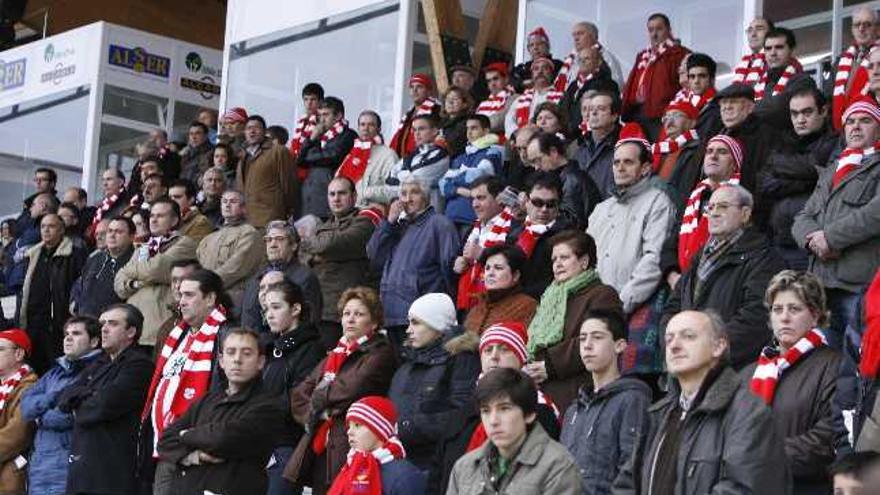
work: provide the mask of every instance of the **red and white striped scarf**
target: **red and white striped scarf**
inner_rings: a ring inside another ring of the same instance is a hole
[[[469,235],[465,243],[476,243],[482,250],[504,243],[510,231],[513,214],[509,208],[505,207],[499,214],[494,217],[483,227],[478,219],[476,220],[474,228]],[[463,310],[470,309],[478,300],[478,296],[486,291],[483,278],[483,265],[476,261],[460,277],[458,286],[457,303],[458,307]]]
[[[650,46],[639,53],[636,67],[637,73],[637,95],[643,95],[647,90],[644,86],[644,80],[649,68],[667,51],[675,45],[674,39],[670,38],[662,42],[656,47]],[[643,101],[646,99],[640,96],[639,101]]]
[[[791,63],[787,65],[782,74],[772,89],[771,96],[775,96],[783,92],[790,78],[803,71],[801,64],[796,59],[792,59]],[[755,101],[759,101],[764,98],[766,86],[768,79],[769,69],[765,66],[763,71],[761,72],[759,82],[754,86],[755,96]]]
[[[656,143],[652,145],[653,161],[653,166],[654,172],[658,171],[662,162],[664,155],[678,151],[680,148],[689,142],[700,139],[696,129],[692,129],[681,134],[672,140],[668,138]]]
[[[523,230],[519,236],[516,243],[523,251],[527,258],[531,258],[532,255],[537,242],[553,225],[555,221],[548,224],[534,224],[530,218],[526,217]]]
[[[119,193],[115,194],[108,198],[107,197],[103,198],[100,205],[96,211],[94,218],[93,216],[92,227],[93,229],[103,218],[106,213],[113,208],[119,199],[125,192],[124,186]]]
[[[582,116],[582,120],[580,124],[579,123],[578,128],[581,134],[584,138],[586,138],[590,131],[590,129],[589,122],[587,118]]]
[[[682,219],[679,236],[678,258],[680,273],[684,273],[689,267],[693,256],[701,251],[709,237],[708,226],[708,218],[702,213],[702,196],[706,190],[714,190],[724,184],[740,184],[740,174],[736,172],[732,178],[716,186],[708,179],[702,180],[694,189],[688,198]]]
[[[863,49],[854,44],[841,54],[835,78],[832,100],[832,123],[839,131],[842,127],[842,116],[851,99],[858,96],[867,94],[868,90],[869,76],[868,67],[870,54],[879,46],[875,43],[869,49]],[[860,63],[854,67],[856,58],[860,58]],[[852,76],[852,83],[848,84]]]
[[[514,104],[515,110],[516,123],[518,129],[528,125],[531,115],[531,107],[535,97],[535,89],[527,89],[523,94],[518,97]],[[545,101],[558,104],[564,95],[564,93],[552,89],[548,89]]]
[[[221,306],[216,306],[211,311],[198,331],[193,333],[190,326],[184,320],[180,320],[165,340],[154,371],[143,416],[149,414],[154,433],[153,456],[157,456],[156,446],[165,428],[184,414],[193,403],[208,391],[214,362],[214,349],[220,327],[226,320],[226,310]]]
[[[569,83],[569,79],[571,76],[572,68],[577,57],[577,50],[573,50],[564,60],[555,80],[553,86],[555,90],[565,92]],[[592,74],[583,81],[579,83],[577,87],[579,91],[585,82],[591,78],[592,78]],[[602,47],[600,44],[595,45],[601,54]],[[581,80],[583,77],[578,70],[578,80]]]
[[[346,336],[342,336],[337,343],[336,347],[329,352],[325,360],[320,381],[329,384],[335,382],[337,376],[343,365],[348,358],[370,340],[374,333],[371,333],[360,337],[353,342],[349,342]],[[318,426],[312,439],[312,449],[315,454],[319,455],[325,452],[329,433],[333,423],[332,417],[325,420]]]
[[[765,54],[763,50],[757,53],[748,54],[744,55],[735,69],[732,83],[740,82],[748,84],[753,86],[758,83],[764,70],[766,62]]]
[[[768,406],[772,405],[777,385],[784,372],[798,361],[815,349],[827,344],[824,334],[820,329],[812,329],[793,346],[786,351],[784,355],[780,355],[776,348],[768,346],[763,349],[758,359],[758,363],[750,384],[750,388],[753,393],[764,400]]]
[[[682,89],[677,92],[672,103],[675,103],[685,101],[691,104],[699,111],[714,98],[716,91],[714,87],[709,87],[701,96],[688,89]]]
[[[311,137],[312,132],[317,124],[317,114],[309,114],[298,119],[291,139],[289,151],[295,160],[298,157],[301,150],[304,145]]]
[[[495,94],[490,95],[487,99],[482,101],[477,108],[476,113],[490,117],[505,109],[511,96],[515,94],[515,91],[512,86],[507,86],[506,88]]]
[[[25,377],[32,372],[31,367],[24,363],[14,374],[0,383],[0,414],[4,411],[9,396],[16,388],[24,377]]]
[[[470,439],[466,448],[466,452],[470,452],[482,446],[488,438],[488,437],[482,422],[479,422],[475,430]],[[537,404],[548,406],[553,412],[556,418],[557,422],[561,422],[561,415],[558,408],[549,396],[545,394],[542,390],[537,389]]]
[[[360,450],[350,449],[347,455],[347,461],[334,480],[327,495],[382,495],[383,481],[381,475],[381,465],[400,459],[406,458],[405,448],[396,434],[385,441],[381,447],[370,452],[365,452]]]
[[[411,115],[409,111],[402,116],[397,129],[391,139],[390,147],[402,157],[408,155],[415,147],[415,142],[414,135],[411,128],[405,129],[406,125],[413,118],[420,115],[429,115],[435,112],[435,108],[440,107],[440,102],[430,97],[413,108]]]
[[[352,148],[341,164],[335,175],[337,177],[346,177],[356,184],[360,181],[367,167],[371,154],[371,150],[374,145],[383,144],[382,135],[377,135],[371,140],[364,140],[360,138],[356,139]]]
[[[348,122],[344,119],[339,119],[327,130],[321,135],[320,140],[320,145],[323,150],[327,143],[341,134],[348,126]]]
[[[831,187],[832,190],[838,186],[842,180],[852,172],[861,166],[863,159],[872,155],[880,148],[880,140],[870,147],[862,149],[854,148],[847,148],[842,151],[837,160],[836,168],[832,178]]]

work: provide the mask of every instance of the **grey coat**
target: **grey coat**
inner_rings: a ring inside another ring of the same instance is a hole
[[[688,413],[681,427],[678,455],[675,492],[668,495],[727,494],[766,494],[783,495],[792,493],[790,471],[785,459],[784,443],[776,428],[771,410],[749,390],[748,386],[730,367],[725,367],[706,391],[701,401]],[[649,408],[650,422],[646,448],[628,462],[616,480],[613,493],[620,495],[650,495],[656,455],[665,436],[665,426],[680,397],[680,391],[673,389],[669,395]]]
[[[880,155],[876,154],[864,160],[860,166],[844,178],[838,186],[832,190],[831,183],[836,167],[836,156],[822,172],[816,187],[803,209],[795,218],[792,234],[796,243],[806,249],[806,235],[815,231],[824,230],[829,247],[839,253],[839,257],[825,261],[811,255],[809,269],[821,278],[826,288],[836,288],[858,293],[870,280],[880,263]]]

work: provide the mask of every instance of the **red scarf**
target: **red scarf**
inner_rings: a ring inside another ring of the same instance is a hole
[[[754,86],[761,78],[766,61],[763,50],[757,53],[744,55],[735,69],[735,74],[732,82],[739,82],[748,84]]]
[[[357,137],[350,152],[345,158],[336,173],[336,177],[346,177],[356,184],[360,182],[368,165],[371,154],[372,146],[383,143],[381,135],[377,135],[371,140],[363,140]]]
[[[764,400],[768,406],[772,405],[777,385],[784,372],[804,356],[813,350],[827,344],[824,335],[820,329],[812,329],[783,355],[774,347],[765,347],[762,351],[750,385],[751,391]]]
[[[528,125],[531,115],[531,107],[535,97],[535,89],[527,89],[523,94],[518,97],[514,104],[515,108],[516,125],[518,129]],[[553,89],[548,89],[545,101],[553,103],[558,103],[565,94]]]
[[[861,356],[859,362],[859,371],[863,378],[875,379],[880,369],[880,269],[878,269],[873,280],[868,289],[864,299],[864,308],[865,328],[861,346]]]
[[[165,428],[184,414],[193,403],[207,392],[210,383],[214,358],[213,352],[220,326],[226,321],[226,310],[220,305],[213,309],[197,332],[193,334],[189,325],[181,319],[165,340],[154,371],[145,408],[142,414],[143,419],[149,415],[154,432],[153,457],[158,456],[156,446]],[[176,360],[168,362],[173,355]]]
[[[505,89],[489,96],[486,100],[482,101],[477,108],[476,113],[490,117],[495,114],[504,110],[511,96],[515,94],[515,90],[511,86],[507,86]]]
[[[333,126],[322,134],[320,138],[320,143],[321,149],[325,148],[327,143],[338,136],[343,133],[348,126],[348,122],[344,119],[340,119],[335,122]]]
[[[329,383],[333,383],[346,360],[372,337],[372,334],[362,336],[350,344],[345,336],[341,337],[336,346],[328,355],[325,359],[322,370],[321,381],[325,381]],[[330,429],[333,424],[332,418],[328,418],[319,425],[312,440],[312,450],[316,455],[320,455],[325,452]]]
[[[580,131],[582,136],[585,138],[587,137],[590,131],[589,123],[587,118],[582,117],[582,121],[581,122],[578,126],[579,131]]]
[[[360,450],[349,450],[347,457],[347,462],[342,468],[328,491],[328,495],[382,495],[381,465],[406,457],[404,447],[396,435],[386,441],[380,448],[368,453]]]
[[[791,76],[802,72],[803,68],[797,59],[792,58],[791,62],[784,70],[781,76],[773,87],[771,96],[775,96],[783,92]],[[769,70],[765,65],[760,75],[759,82],[754,86],[755,96],[755,101],[759,101],[764,98],[766,85],[768,78]]]
[[[120,192],[108,198],[107,197],[103,198],[100,205],[97,210],[93,219],[91,228],[93,230],[102,219],[107,212],[113,208],[119,199],[125,192],[125,188],[123,187]]]
[[[488,436],[481,421],[477,426],[470,439],[466,448],[466,452],[470,452],[482,446],[488,438]],[[548,396],[539,389],[537,391],[537,404],[549,406],[556,417],[557,421],[561,421],[560,412],[557,407]]]
[[[514,214],[506,207],[501,212],[489,221],[486,228],[482,228],[479,220],[475,221],[475,225],[465,243],[475,243],[484,249],[505,243]],[[486,291],[483,278],[483,264],[476,262],[459,277],[457,303],[459,309],[464,310],[469,309],[478,302],[479,295]]]
[[[714,190],[725,184],[739,184],[740,176],[737,171],[731,179],[716,186],[708,179],[702,180],[691,193],[687,201],[683,216],[679,234],[678,259],[680,273],[686,272],[691,264],[691,260],[696,253],[700,252],[709,238],[708,225],[708,217],[703,215],[701,202],[702,196],[706,190]]]
[[[832,178],[831,187],[832,190],[837,187],[844,178],[860,167],[864,158],[873,155],[880,146],[880,140],[872,146],[864,149],[852,148],[845,148],[838,157],[836,169]]]
[[[313,130],[317,124],[317,114],[309,114],[298,119],[291,140],[289,150],[294,159],[298,158],[300,152],[305,143],[310,139]]]
[[[516,243],[523,251],[527,258],[531,258],[532,255],[537,242],[552,226],[554,222],[547,224],[535,224],[527,217],[525,221],[524,227],[522,232],[519,236]]]
[[[26,364],[22,364],[22,366],[11,376],[0,383],[0,414],[4,411],[9,395],[14,391],[21,381],[21,380],[32,372],[31,368]]]
[[[701,96],[688,89],[682,89],[677,92],[672,102],[675,103],[682,101],[686,101],[695,107],[699,111],[714,98],[716,91],[714,87],[709,87]]]
[[[636,81],[638,81],[636,88],[637,101],[646,101],[645,93],[648,89],[644,87],[644,80],[650,67],[667,51],[676,44],[671,37],[661,43],[656,47],[650,46],[639,53],[636,68]]]
[[[391,140],[390,146],[400,157],[404,157],[412,153],[415,148],[415,141],[413,133],[411,129],[408,125],[414,117],[421,115],[429,115],[435,112],[435,107],[439,107],[439,101],[429,97],[403,116]]]
[[[564,60],[562,65],[553,84],[553,86],[556,91],[565,92],[568,86],[571,71],[577,56],[577,50],[573,50]],[[579,91],[586,81],[592,78],[593,74],[586,76],[582,76],[579,71],[577,75],[579,83],[577,87]],[[599,51],[601,53],[602,48],[600,44],[594,45]]]
[[[869,49],[863,49],[854,44],[841,54],[838,64],[835,79],[832,100],[832,122],[838,131],[842,128],[842,116],[852,96],[866,94],[869,80],[868,67],[868,55],[876,48],[877,44],[872,45]],[[853,75],[853,69],[855,69],[854,78],[847,91],[847,86],[850,79]],[[860,58],[860,63],[854,67],[856,58]]]
[[[653,158],[653,169],[655,173],[659,171],[664,155],[674,153],[690,141],[698,140],[699,137],[696,129],[691,129],[673,139],[668,138],[656,143],[652,146]]]

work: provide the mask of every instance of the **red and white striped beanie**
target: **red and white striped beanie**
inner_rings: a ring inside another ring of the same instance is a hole
[[[355,421],[365,426],[377,436],[380,441],[384,443],[393,437],[397,437],[397,412],[393,403],[387,398],[380,396],[367,396],[357,401],[350,406],[346,415],[346,422]]]
[[[481,354],[485,347],[490,345],[497,344],[505,345],[516,354],[523,366],[527,361],[527,352],[526,347],[528,340],[528,336],[526,328],[524,324],[518,321],[502,321],[494,324],[483,332],[480,339],[479,350]]]
[[[858,99],[847,107],[842,116],[842,124],[845,124],[848,117],[854,113],[866,113],[880,124],[880,107],[875,103],[871,97],[863,97]]]
[[[743,153],[742,146],[737,139],[727,135],[720,134],[713,137],[708,141],[707,145],[713,142],[720,142],[725,145],[733,156],[736,167],[735,172],[740,172],[742,168],[743,158]]]

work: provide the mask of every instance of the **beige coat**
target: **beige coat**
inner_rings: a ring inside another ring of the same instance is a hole
[[[387,146],[378,144],[371,147],[370,158],[363,176],[356,186],[356,190],[358,197],[356,206],[360,208],[366,207],[371,203],[379,203],[387,205],[397,198],[396,189],[386,186],[386,181],[399,158],[395,152]]]
[[[214,226],[210,220],[204,215],[200,213],[198,209],[192,208],[183,219],[179,230],[180,234],[192,238],[197,244],[214,231]]]
[[[172,314],[168,307],[171,301],[170,278],[171,266],[174,261],[190,258],[195,258],[197,245],[194,240],[186,236],[179,236],[164,246],[161,252],[151,258],[147,258],[146,245],[141,246],[134,254],[131,259],[116,275],[114,288],[118,296],[139,309],[144,315],[143,332],[139,341],[140,345],[155,346],[158,329]]]
[[[33,423],[24,421],[21,416],[20,403],[23,392],[32,386],[37,382],[37,375],[32,372],[22,379],[16,388],[12,390],[4,408],[0,413],[0,495],[22,495],[26,493],[25,484],[27,477],[27,467],[20,469],[16,466],[15,459],[20,456],[26,456],[33,440]]]
[[[204,238],[199,244],[196,252],[199,261],[204,268],[211,270],[218,274],[223,281],[225,289],[236,306],[240,306],[244,287],[251,275],[257,272],[265,257],[265,247],[260,232],[254,227],[246,223],[241,223],[233,226],[225,226]]]
[[[300,205],[299,184],[296,174],[296,167],[289,152],[285,147],[273,144],[268,140],[264,140],[256,156],[245,155],[238,164],[237,175],[237,188],[244,193],[247,205],[247,222],[260,229],[272,220],[287,220],[291,215],[295,216]]]

